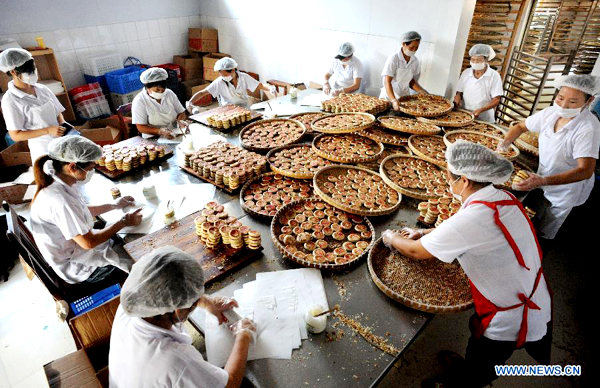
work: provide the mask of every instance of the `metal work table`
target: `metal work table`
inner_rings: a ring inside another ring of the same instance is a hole
[[[246,376],[256,387],[340,386],[370,386],[377,383],[389,370],[434,316],[402,306],[385,295],[373,284],[365,260],[351,270],[339,273],[322,272],[329,305],[339,304],[345,314],[354,318],[364,326],[372,328],[373,333],[387,339],[403,353],[393,357],[372,346],[349,328],[342,325],[332,328],[337,319],[329,318],[327,332],[317,335],[309,335],[309,339],[302,342],[301,348],[293,352],[291,360],[262,359],[248,362]],[[255,280],[255,273],[298,268],[296,264],[283,258],[272,243],[270,235],[270,225],[246,215],[239,204],[239,194],[231,195],[217,188],[213,200],[226,206],[226,211],[236,217],[241,217],[241,222],[261,232],[264,250],[258,259],[226,277],[208,286],[207,293],[231,296],[234,290],[242,287],[244,283]],[[93,203],[103,203],[110,199],[109,189],[117,184],[122,190],[126,186],[135,186],[141,197],[141,182],[150,177],[154,185],[206,183],[178,168],[183,158],[182,152],[176,148],[174,156],[158,164],[133,173],[115,183],[97,173],[90,182],[81,189],[83,195]],[[404,196],[399,210],[388,216],[369,218],[375,227],[377,238],[386,229],[415,224],[418,213],[416,209],[417,201]],[[223,136],[232,144],[239,145],[239,130],[225,134],[206,127],[206,134]],[[199,328],[203,327],[203,314],[197,311],[190,316],[190,323]],[[332,329],[344,331],[343,338],[329,341],[326,333],[331,333]],[[301,91],[299,100],[289,102],[296,104],[305,95],[317,92],[312,90]],[[125,235],[126,241],[132,241],[141,235]],[[315,107],[302,107],[302,111],[319,110]],[[280,100],[289,100],[289,96],[283,96]]]

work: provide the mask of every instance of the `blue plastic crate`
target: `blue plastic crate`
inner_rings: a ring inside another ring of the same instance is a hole
[[[94,76],[86,74],[84,74],[85,80],[87,84],[92,83],[98,82],[99,83],[104,94],[107,95],[110,93],[106,79],[105,75],[98,76]]]
[[[140,75],[145,69],[138,66],[132,66],[117,70],[105,74],[106,80],[111,93],[126,94],[142,88],[144,87],[140,80]]]
[[[120,294],[121,288],[119,284],[115,284],[90,296],[82,298],[69,304],[75,316],[77,316],[99,306],[105,302],[111,299]]]

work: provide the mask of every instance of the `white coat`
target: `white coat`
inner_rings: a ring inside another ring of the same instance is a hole
[[[498,72],[492,69],[488,66],[483,75],[478,79],[474,76],[472,67],[464,70],[459,79],[457,87],[457,92],[462,92],[465,110],[473,111],[479,109],[488,104],[494,98],[502,95],[503,91],[501,78]],[[477,120],[491,122],[495,122],[494,109],[490,109],[483,112],[478,116]]]
[[[358,78],[362,79],[361,83],[361,87],[353,93],[357,93],[362,89],[362,85],[364,81],[364,71],[363,66],[360,60],[353,56],[347,63],[337,59],[334,59],[328,71],[331,76],[329,82],[332,90],[347,88],[353,85],[356,79]]]
[[[254,92],[260,83],[248,74],[238,71],[238,81],[237,86],[234,87],[232,83],[227,82],[220,77],[210,83],[211,84],[204,89],[209,92],[213,97],[218,99],[220,106],[230,105],[249,106],[249,100],[247,90]]]
[[[149,96],[145,88],[134,98],[132,105],[132,124],[149,125],[162,128],[167,127],[172,123],[176,121],[177,116],[181,113],[185,111],[185,109],[180,102],[174,92],[166,88],[164,94],[160,102]],[[149,138],[153,135],[141,134],[145,138]]]
[[[410,83],[413,79],[417,82],[420,76],[420,64],[416,56],[411,57],[407,63],[401,50],[387,58],[383,70],[381,74],[382,78],[382,88],[380,94],[380,98],[389,99],[386,92],[385,85],[385,76],[389,76],[392,77],[392,86],[396,98],[410,95]]]

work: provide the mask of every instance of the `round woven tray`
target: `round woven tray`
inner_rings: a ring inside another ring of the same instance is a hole
[[[335,134],[350,133],[362,130],[372,126],[376,119],[372,114],[364,113],[341,113],[337,114],[331,114],[321,118],[314,120],[311,124],[312,129],[317,132]],[[319,122],[326,119],[337,116],[346,116],[349,115],[359,115],[368,119],[366,123],[348,128],[343,127],[335,128],[324,128],[319,126]]]
[[[380,172],[379,171],[380,166],[384,159],[391,155],[397,154],[406,155],[412,155],[412,151],[406,146],[397,146],[387,145],[379,158],[376,160],[369,162],[358,163],[357,166],[369,169],[376,172]]]
[[[536,147],[520,139],[516,139],[513,144],[521,151],[539,157],[539,149]]]
[[[329,113],[319,112],[306,112],[302,113],[294,114],[288,118],[293,119],[300,121],[305,125],[307,131],[306,132],[307,135],[318,134],[319,132],[314,131],[311,126],[310,123],[305,122],[303,119],[304,116],[314,115],[318,115],[320,116],[316,118],[320,118],[325,116]],[[314,121],[314,119],[313,118],[310,122]]]
[[[422,200],[426,200],[436,198],[440,198],[442,195],[428,194],[426,190],[415,189],[405,188],[399,185],[392,180],[389,176],[384,166],[388,160],[399,158],[400,159],[415,159],[422,160],[432,164],[441,170],[445,170],[444,169],[422,158],[415,156],[401,155],[395,154],[397,155],[391,155],[384,159],[380,165],[380,169],[379,171],[381,176],[385,182],[397,191],[404,195],[414,198]]]
[[[452,110],[452,103],[447,99],[443,97],[435,95],[427,94],[429,95],[419,95],[405,96],[398,98],[399,104],[399,110],[404,113],[410,115],[418,117],[434,117],[444,115],[448,113]],[[410,108],[406,103],[410,101],[418,100],[419,99],[426,99],[437,102],[439,105],[436,110],[435,108],[429,113],[418,112]]]
[[[454,109],[445,115],[436,117],[418,117],[417,120],[423,122],[443,127],[445,128],[450,127],[455,127],[453,128],[462,127],[468,125],[474,121],[474,115],[470,112],[464,109]],[[464,122],[454,123],[446,120],[453,116],[453,112],[462,112],[471,118]]]
[[[399,132],[391,133],[389,131],[385,130],[378,124],[363,130],[359,132],[360,135],[376,140],[382,143],[387,144],[399,146],[404,146],[408,145],[408,136],[403,133]]]
[[[441,128],[435,125],[423,122],[418,121],[417,119],[394,116],[382,116],[378,118],[380,125],[391,130],[412,134],[431,135],[435,135],[441,133]],[[422,128],[411,128],[409,124],[416,124]],[[391,121],[399,121],[401,125],[397,125]],[[405,123],[408,125],[403,125]]]
[[[284,205],[277,213],[271,223],[271,237],[274,244],[282,255],[284,257],[303,266],[321,269],[332,270],[342,270],[350,268],[360,262],[368,253],[375,243],[375,231],[373,226],[367,218],[363,218],[363,221],[367,226],[372,235],[371,240],[368,246],[361,255],[350,261],[342,264],[328,263],[321,263],[307,260],[297,257],[285,250],[285,246],[281,243],[277,237],[277,233],[279,232],[282,225],[280,222],[282,215],[286,213],[289,209],[299,204],[305,204],[308,202],[325,202],[320,199],[313,197],[314,198],[303,199]],[[327,236],[327,241],[334,241],[331,236]]]
[[[281,169],[273,165],[270,160],[273,155],[280,151],[285,149],[289,149],[297,147],[304,147],[314,153],[311,146],[307,145],[297,144],[293,144],[287,146],[279,147],[272,150],[267,153],[266,158],[269,164],[272,171],[288,177],[300,179],[312,179],[317,171],[307,171],[287,170]],[[332,165],[335,164],[326,159],[321,158],[327,163]]]
[[[306,128],[303,123],[296,120],[286,119],[267,119],[263,120],[257,121],[246,126],[240,131],[239,136],[240,144],[245,148],[251,151],[262,153],[267,152],[275,148],[296,143],[303,137],[306,132]],[[248,144],[244,142],[243,137],[244,134],[253,128],[269,122],[292,122],[295,124],[300,126],[303,130],[301,134],[295,138],[291,139],[283,144],[275,145],[271,147],[256,147]]]
[[[240,204],[243,210],[254,217],[261,220],[270,221],[274,216],[257,212],[246,205],[244,199],[248,192],[251,184],[256,183],[262,181],[265,176],[274,176],[278,174],[274,172],[270,172],[255,177],[244,184],[240,192]],[[300,181],[304,181],[312,186],[312,182],[309,180],[297,180]],[[310,196],[313,196],[312,189],[309,193]],[[295,177],[291,179],[296,179]]]
[[[383,152],[384,148],[383,144],[376,140],[361,136],[358,134],[342,134],[338,135],[334,134],[321,134],[313,139],[312,148],[316,154],[325,159],[340,163],[348,163],[350,164],[367,162],[375,160],[380,157]],[[335,155],[324,151],[319,148],[319,144],[323,139],[330,137],[338,137],[342,138],[345,137],[350,138],[354,137],[358,139],[363,138],[373,142],[373,147],[374,155],[361,157],[345,157],[341,155]]]
[[[436,259],[426,260],[415,260],[404,256],[396,252],[393,256],[391,251],[384,246],[381,237],[375,243],[368,256],[368,268],[373,281],[382,292],[392,299],[414,309],[425,312],[438,314],[459,312],[470,309],[473,304],[470,291],[469,281],[457,262],[449,264]],[[394,265],[403,271],[396,270],[400,288],[403,284],[405,288],[401,290],[386,282],[385,269]],[[457,302],[442,303],[444,295],[452,291],[461,293]],[[426,296],[439,301],[437,303],[425,301]],[[433,285],[424,291],[424,287],[429,284]]]
[[[448,147],[453,143],[452,139],[461,134],[470,134],[485,137],[491,138],[496,140],[502,143],[503,139],[498,137],[474,131],[464,131],[460,130],[458,131],[453,131],[444,135],[444,141]],[[512,145],[510,147],[515,153],[515,155],[511,157],[507,157],[503,155],[502,156],[511,161],[516,159],[519,155],[520,151],[516,146]]]
[[[462,131],[472,131],[489,135],[500,137],[505,135],[508,130],[504,127],[499,125],[483,121],[476,120],[469,124],[459,128],[445,127],[444,130],[445,133],[451,133],[459,130]]]
[[[353,214],[365,216],[378,216],[390,214],[396,211],[401,204],[402,196],[399,192],[398,197],[398,202],[388,208],[377,210],[366,210],[357,208],[342,204],[323,192],[319,185],[325,182],[321,181],[334,170],[337,169],[349,170],[350,169],[361,170],[373,175],[380,176],[379,174],[366,168],[346,165],[338,165],[334,166],[330,166],[320,169],[315,175],[313,179],[313,188],[316,194],[324,201],[337,208]],[[387,185],[382,177],[383,184]]]
[[[447,164],[445,160],[439,160],[433,157],[422,151],[414,145],[414,139],[424,135],[414,135],[409,138],[408,143],[409,147],[415,155],[420,157],[425,160],[434,164],[441,167],[446,168]],[[439,138],[443,141],[442,135],[436,137]]]

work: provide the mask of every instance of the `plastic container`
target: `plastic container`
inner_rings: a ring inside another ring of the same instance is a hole
[[[144,69],[137,66],[131,66],[126,68],[109,72],[105,74],[107,84],[111,93],[126,94],[143,88],[143,85],[140,80],[140,76]]]
[[[131,93],[123,94],[111,93],[111,97],[114,107],[117,108],[122,105],[125,105],[131,103],[137,94],[141,92],[144,89],[140,89],[132,92]]]
[[[115,284],[90,296],[82,298],[70,303],[71,310],[73,311],[75,316],[79,315],[92,309],[99,306],[105,302],[119,295],[121,290],[120,284]]]
[[[325,311],[324,307],[320,305],[315,305],[310,308],[305,314],[305,318],[306,326],[308,331],[314,334],[318,334],[324,331],[327,325],[327,314],[317,317],[314,316]]]
[[[87,84],[98,83],[100,86],[104,94],[106,94],[110,93],[106,79],[106,75],[96,76],[89,75],[84,73],[84,77]]]
[[[86,100],[88,100],[104,96],[104,94],[101,89],[95,89],[84,92],[78,94],[72,98],[74,104],[78,104]]]
[[[182,68],[178,65],[171,63],[166,63],[168,64],[163,64],[155,66],[156,67],[162,68],[167,70],[171,70],[175,71],[177,75],[177,79],[180,81],[182,80],[181,69]]]
[[[87,119],[92,119],[110,115],[111,113],[110,108],[108,102],[104,96],[85,100],[81,102],[75,106],[77,112],[82,118]]]
[[[119,53],[104,52],[102,53],[91,54],[81,59],[81,65],[84,73],[93,76],[100,76],[112,71],[120,69],[123,69],[123,62]]]

